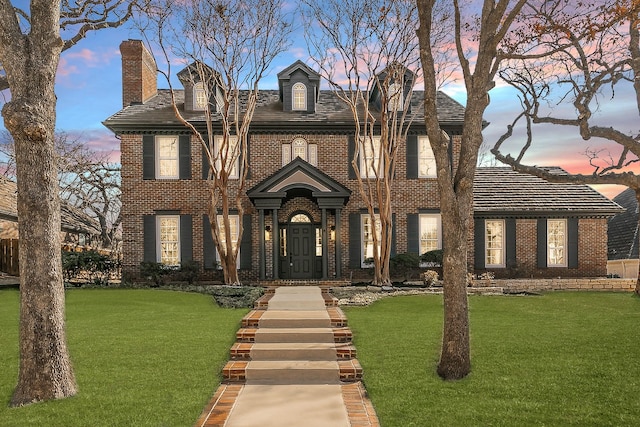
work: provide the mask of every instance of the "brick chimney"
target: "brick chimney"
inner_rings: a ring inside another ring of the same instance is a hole
[[[129,39],[121,43],[120,50],[122,57],[122,82],[123,108],[134,103],[144,103],[150,98],[157,94],[157,67],[153,57],[140,40]]]

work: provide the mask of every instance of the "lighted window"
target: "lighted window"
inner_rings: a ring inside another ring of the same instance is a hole
[[[485,267],[505,267],[504,254],[504,247],[505,241],[504,236],[505,224],[503,220],[485,220]]]
[[[567,241],[567,221],[563,219],[559,220],[548,220],[547,225],[547,265],[551,267],[566,267],[567,265],[566,253]]]
[[[302,138],[296,138],[290,143],[282,144],[282,164],[283,166],[289,163],[298,156],[300,158],[317,167],[317,144],[311,144]]]
[[[388,111],[402,111],[404,107],[402,88],[399,83],[393,83],[389,85],[388,92]]]
[[[422,254],[434,250],[441,249],[441,216],[438,214],[419,214],[420,254]]]
[[[155,140],[156,144],[156,178],[161,179],[175,179],[179,178],[179,151],[178,136],[156,136]]]
[[[228,215],[230,231],[232,250],[235,251],[238,243],[239,221],[239,215]],[[227,239],[224,224],[224,218],[220,213],[217,217],[218,226],[220,231],[219,235],[220,239],[220,245],[226,249]],[[238,256],[236,261],[238,267],[240,261],[239,250],[238,252]],[[218,259],[221,258],[218,252],[217,254]]]
[[[435,158],[430,142],[429,138],[426,136],[422,136],[418,138],[418,177],[423,178],[431,178],[436,177],[436,165]]]
[[[315,241],[316,243],[315,248],[316,256],[322,256],[322,233],[320,228],[316,228],[316,237]]]
[[[172,215],[170,216],[158,216],[156,221],[157,227],[157,236],[158,248],[157,253],[158,255],[157,262],[167,265],[180,265],[180,235],[179,231],[180,225],[180,217],[177,215]]]
[[[362,227],[361,231],[362,235],[362,252],[361,267],[371,267],[374,254],[374,232],[377,240],[377,251],[380,255],[381,243],[381,227],[379,215],[375,214],[375,220],[373,223],[369,214],[363,214],[361,217],[361,223]]]
[[[306,86],[302,83],[297,83],[293,85],[292,92],[292,109],[297,111],[301,110],[303,111],[307,109],[307,102],[306,97],[307,93]]]
[[[363,178],[374,178],[382,176],[382,171],[380,158],[381,150],[381,142],[380,137],[374,137],[372,138],[364,138],[361,146],[360,163],[360,176]]]
[[[312,221],[311,220],[308,215],[307,215],[303,213],[299,213],[291,217],[290,222],[293,223],[309,223]]]
[[[204,110],[208,103],[208,94],[206,90],[203,82],[199,82],[194,85],[193,92],[193,96],[194,110]]]
[[[214,153],[216,157],[216,168],[218,172],[226,170],[230,179],[239,179],[240,161],[240,148],[237,136],[229,136],[227,141],[225,142],[223,136],[215,136],[215,142]]]

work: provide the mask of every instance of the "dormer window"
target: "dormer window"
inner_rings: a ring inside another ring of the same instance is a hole
[[[403,99],[402,86],[398,83],[393,83],[389,85],[388,92],[388,111],[402,111],[404,107]]]
[[[295,111],[303,111],[307,110],[307,91],[306,87],[303,83],[297,82],[299,83],[294,84],[292,90],[292,109]]]
[[[193,90],[193,104],[194,110],[205,110],[208,100],[207,92],[203,82],[199,82],[194,85]]]

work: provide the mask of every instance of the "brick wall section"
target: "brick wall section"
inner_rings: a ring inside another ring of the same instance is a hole
[[[138,40],[128,40],[121,43],[120,48],[122,59],[122,77],[123,85],[122,89],[123,99],[123,107],[129,106],[132,103],[143,103],[157,93],[157,79],[156,64],[152,56],[143,46],[142,41]]]
[[[636,279],[616,279],[598,278],[594,279],[584,278],[555,278],[553,279],[513,279],[477,280],[473,283],[475,287],[498,287],[510,292],[532,292],[555,291],[561,290],[568,291],[610,291],[633,292],[635,289]]]

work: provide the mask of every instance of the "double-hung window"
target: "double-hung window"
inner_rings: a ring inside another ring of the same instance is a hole
[[[433,250],[442,249],[441,238],[441,218],[440,214],[419,214],[419,221],[420,247],[420,255]]]
[[[430,141],[428,136],[420,136],[418,139],[418,178],[436,178],[436,166],[435,157],[433,151],[431,147]]]
[[[227,172],[230,179],[239,179],[240,161],[240,147],[238,143],[238,136],[230,135],[226,144],[224,142],[223,136],[217,135],[214,140],[215,144],[214,150],[214,154],[216,158],[216,168],[218,173],[223,169]]]
[[[199,82],[194,85],[193,92],[193,100],[194,110],[205,110],[208,102],[208,94],[206,90],[203,82]]]
[[[238,243],[239,221],[240,218],[239,215],[228,215],[229,220],[230,234],[232,248],[235,252]],[[224,218],[220,213],[217,217],[218,226],[220,231],[219,235],[220,239],[220,245],[226,248],[227,240],[224,224]],[[237,264],[238,268],[240,264],[240,254],[238,250]],[[217,253],[217,258],[220,259],[221,258],[219,253]]]
[[[391,83],[388,88],[388,112],[395,112],[402,111],[404,107],[404,103],[402,90],[402,86],[398,83]]]
[[[180,265],[180,215],[162,215],[156,217],[157,237],[157,262],[167,265]]]
[[[381,158],[381,140],[379,136],[375,136],[373,137],[367,137],[362,139],[360,158],[360,174],[361,178],[375,178],[382,175]]]
[[[566,251],[567,245],[567,221],[564,219],[558,219],[554,220],[548,220],[547,225],[547,265],[550,267],[567,267],[567,255]]]
[[[504,220],[485,220],[485,267],[505,267],[505,224]]]
[[[362,254],[361,265],[363,267],[368,267],[372,265],[370,262],[374,255],[374,232],[376,237],[378,254],[380,253],[381,245],[381,226],[379,216],[377,213],[374,217],[376,219],[372,222],[370,214],[362,214],[361,217]]]
[[[177,136],[156,136],[155,140],[156,160],[156,179],[179,179],[179,145]]]

